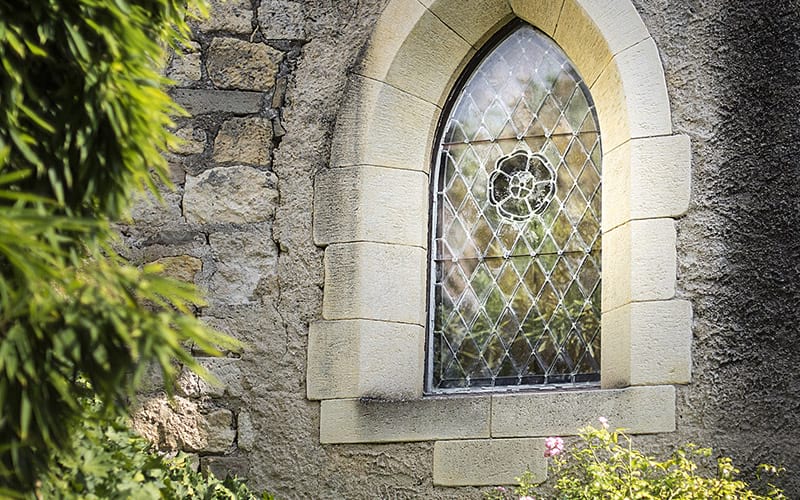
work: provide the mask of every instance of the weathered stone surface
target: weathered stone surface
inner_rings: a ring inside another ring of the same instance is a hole
[[[182,256],[166,257],[154,261],[154,263],[163,266],[163,274],[170,277],[189,283],[193,282],[196,275],[202,268],[202,261],[198,258],[186,255],[180,255]]]
[[[489,486],[518,484],[516,478],[520,476],[522,471],[530,471],[533,475],[532,482],[537,483],[546,480],[548,462],[544,455],[544,439],[528,438],[524,439],[491,439],[469,440],[437,441],[434,448],[433,480],[435,485],[456,486],[482,485]]]
[[[222,89],[232,89],[266,91],[273,86],[279,63],[283,56],[281,52],[261,43],[253,43],[231,38],[218,37],[211,42],[208,52],[206,63],[206,67],[210,78],[216,87]]]
[[[257,92],[226,90],[200,89],[171,89],[169,93],[174,100],[193,116],[216,112],[223,112],[238,115],[252,114],[260,111],[264,94]]]
[[[134,201],[131,208],[130,216],[133,222],[141,226],[160,227],[166,226],[181,221],[181,212],[180,208],[181,200],[181,196],[179,192],[163,189],[160,194],[163,200],[159,200],[149,192],[141,193],[137,193],[134,197]]]
[[[251,462],[245,457],[233,456],[205,456],[200,458],[200,470],[203,472],[209,472],[219,479],[223,479],[227,476],[236,477],[243,479],[248,479]]]
[[[177,85],[189,85],[198,81],[201,79],[201,63],[200,45],[192,41],[183,53],[172,53],[165,71],[165,76],[175,81]]]
[[[212,258],[215,268],[207,286],[214,294],[210,301],[215,304],[245,304],[258,300],[255,295],[257,287],[262,286],[269,288],[275,277],[277,265],[277,249],[275,244],[270,238],[268,231],[238,231],[230,233],[212,233],[209,237]]]
[[[269,0],[262,2],[259,12],[259,23],[262,34],[266,39],[297,40],[302,40],[306,39],[305,21],[305,15],[303,3],[299,1],[283,0]]]
[[[246,451],[252,449],[253,446],[256,440],[256,434],[249,411],[241,411],[237,417],[237,445],[239,449]]]
[[[623,428],[631,434],[645,433],[672,432],[676,427],[675,387],[670,385],[660,386],[630,387],[625,389],[563,392],[535,392],[524,394],[496,394],[492,396],[491,437],[539,437],[576,435],[579,429],[588,425],[595,425],[599,416],[607,417],[613,427]]]
[[[238,398],[243,395],[241,360],[234,358],[198,358],[199,364],[209,371],[216,378],[218,383],[210,383],[205,381],[189,369],[184,368],[176,382],[177,390],[181,395],[194,398],[206,396],[213,397],[221,397],[226,396]]]
[[[253,11],[251,2],[248,0],[212,0],[211,3],[210,15],[199,24],[199,30],[206,32],[225,31],[225,32],[241,34],[249,34],[253,31],[252,26]]]
[[[177,450],[212,453],[221,453],[227,451],[232,445],[237,432],[233,427],[233,413],[226,409],[216,409],[206,414],[202,413],[198,405],[190,400],[177,396],[171,401],[162,395],[144,401],[133,413],[132,418],[133,428],[164,451]]]
[[[144,400],[132,413],[131,420],[132,428],[163,451],[192,450],[202,449],[207,443],[206,435],[199,425],[202,418],[197,404],[185,398],[176,397],[170,402],[164,394]]]
[[[226,409],[216,409],[202,416],[199,420],[199,428],[205,435],[205,441],[201,447],[194,450],[209,453],[223,453],[229,450],[233,445],[236,435],[236,431],[233,425],[233,415],[231,411]]]
[[[216,223],[250,223],[270,220],[273,216],[278,196],[275,186],[275,175],[245,166],[235,166],[209,169],[196,176],[187,175],[183,204],[184,214],[188,222],[197,224]]]
[[[214,160],[218,162],[234,162],[265,165],[269,162],[272,133],[271,123],[266,119],[258,117],[238,118],[230,118],[222,124],[214,143]]]
[[[189,126],[188,126],[177,129],[174,134],[181,140],[172,148],[172,152],[183,155],[196,154],[202,153],[204,151],[206,143],[206,133],[204,129]]]
[[[310,325],[307,370],[308,399],[324,399],[358,397],[366,397],[390,399],[411,399],[422,397],[424,374],[424,330],[421,326],[373,321],[344,320],[340,321],[320,321]]]
[[[320,416],[320,442],[325,443],[366,443],[468,438],[488,438],[490,434],[490,396],[472,396],[468,397],[447,397],[402,401],[343,399],[326,400],[321,403]]]

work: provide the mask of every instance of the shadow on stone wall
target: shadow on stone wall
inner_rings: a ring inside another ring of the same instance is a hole
[[[695,333],[695,384],[703,384],[699,393],[690,388],[694,408],[702,408],[702,426],[712,434],[716,451],[734,456],[736,462],[752,465],[764,462],[782,463],[788,470],[782,482],[793,498],[800,493],[800,316],[800,116],[800,3],[794,0],[780,2],[744,0],[722,2],[721,17],[713,21],[712,32],[721,38],[709,48],[719,60],[709,66],[720,92],[720,119],[709,143],[711,165],[703,165],[695,179],[697,208],[709,214],[703,232],[711,239],[696,259],[720,264],[719,272],[698,278],[707,282],[690,286],[707,296],[691,297],[698,302]]]

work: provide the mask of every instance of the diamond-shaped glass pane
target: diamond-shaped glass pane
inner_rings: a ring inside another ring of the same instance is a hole
[[[600,352],[600,304],[601,150],[599,130],[592,97],[573,65],[550,38],[529,25],[521,25],[498,41],[490,53],[481,60],[455,98],[451,113],[445,121],[435,167],[434,226],[431,246],[433,287],[430,330],[430,374],[428,391],[435,392],[485,387],[591,382],[599,380]]]

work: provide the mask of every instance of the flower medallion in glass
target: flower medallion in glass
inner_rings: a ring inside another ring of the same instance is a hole
[[[450,115],[443,123],[435,168],[431,276],[432,287],[427,390],[434,393],[490,387],[589,383],[599,381],[600,364],[601,150],[599,129],[590,93],[570,61],[552,40],[534,28],[522,24],[503,36],[478,64],[455,97]]]

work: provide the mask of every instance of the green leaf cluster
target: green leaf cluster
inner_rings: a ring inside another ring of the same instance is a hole
[[[210,354],[238,344],[209,330],[190,313],[202,299],[193,287],[164,277],[157,266],[136,267],[128,264],[113,251],[114,233],[109,222],[125,215],[132,194],[144,188],[154,193],[157,180],[168,184],[162,151],[176,140],[168,129],[179,110],[164,91],[166,80],[159,75],[166,49],[188,43],[187,16],[205,11],[201,0],[121,0],[26,0],[0,0],[0,255],[0,495],[32,491],[37,478],[48,469],[51,449],[71,450],[70,434],[86,416],[79,398],[97,395],[108,415],[122,414],[149,361],[160,365],[168,385],[176,374],[175,360],[201,371],[184,346],[191,342]]]
[[[39,498],[84,499],[123,499],[138,498],[176,500],[188,498],[202,499],[273,500],[267,492],[258,497],[239,479],[227,477],[222,481],[209,472],[205,476],[194,469],[188,455],[169,457],[152,452],[147,441],[129,430],[121,417],[108,422],[102,415],[96,415],[97,404],[86,405],[86,419],[83,426],[75,432],[71,440],[71,448],[75,452],[66,454],[56,450],[52,451],[51,460],[52,466],[42,478],[34,494]]]

